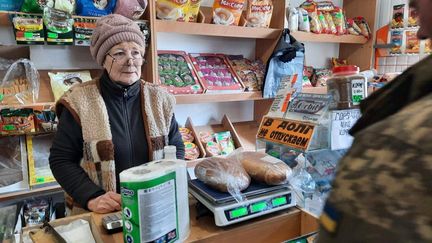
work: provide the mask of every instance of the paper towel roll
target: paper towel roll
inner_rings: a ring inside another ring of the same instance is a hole
[[[189,234],[189,213],[188,192],[186,162],[179,160],[162,160],[152,162],[139,166],[131,168],[120,173],[120,180],[123,216],[123,233],[125,242],[184,242]]]

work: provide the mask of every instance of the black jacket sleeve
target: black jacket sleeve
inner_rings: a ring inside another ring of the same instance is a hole
[[[50,151],[49,161],[52,172],[57,181],[68,194],[73,198],[74,202],[80,204],[83,208],[87,209],[87,202],[91,199],[102,195],[106,192],[93,182],[79,164],[83,155],[83,140],[81,127],[74,119],[71,113],[65,108],[59,119],[58,129]]]
[[[185,155],[185,149],[183,141],[181,135],[179,131],[179,127],[174,115],[173,116],[171,123],[169,135],[169,145],[173,145],[176,146],[176,157],[183,160]]]

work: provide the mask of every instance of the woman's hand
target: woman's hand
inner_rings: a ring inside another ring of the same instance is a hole
[[[121,195],[110,191],[105,193],[105,194],[98,197],[92,199],[88,201],[87,206],[87,208],[91,211],[98,213],[108,213],[121,210]]]

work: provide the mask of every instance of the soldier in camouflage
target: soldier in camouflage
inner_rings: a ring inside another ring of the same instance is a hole
[[[432,242],[432,56],[429,56],[400,75],[392,82],[376,92],[361,103],[362,117],[350,131],[355,139],[352,147],[340,162],[332,191],[327,201],[320,219],[321,227],[317,243],[336,242]],[[420,25],[418,36],[423,39],[432,38],[432,0],[414,0],[409,3],[418,10]]]

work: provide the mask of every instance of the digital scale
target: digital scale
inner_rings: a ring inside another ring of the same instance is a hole
[[[244,202],[238,202],[228,193],[219,192],[209,187],[197,179],[189,181],[189,192],[200,202],[211,211],[213,212],[216,226],[225,226],[248,220],[254,218],[274,212],[295,206],[295,201],[290,188],[286,185],[276,186],[269,186],[252,182],[250,186],[244,191],[242,193],[248,200]]]

